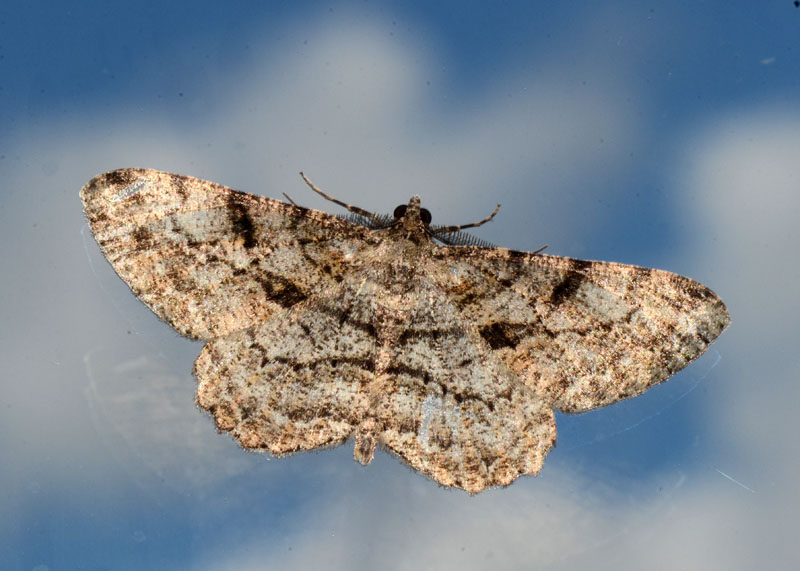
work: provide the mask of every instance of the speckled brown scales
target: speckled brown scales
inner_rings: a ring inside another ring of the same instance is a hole
[[[109,262],[142,301],[185,336],[208,340],[195,365],[198,404],[212,413],[220,430],[230,431],[244,447],[279,455],[339,444],[354,436],[356,460],[369,464],[379,443],[442,485],[459,487],[473,493],[511,483],[519,474],[537,474],[556,437],[553,409],[578,413],[636,395],[678,371],[702,353],[730,322],[723,302],[704,285],[668,272],[612,263],[584,261],[496,248],[436,245],[421,215],[419,197],[412,198],[395,223],[373,230],[324,213],[244,193],[190,177],[139,169],[123,169],[94,177],[80,193],[93,232]]]

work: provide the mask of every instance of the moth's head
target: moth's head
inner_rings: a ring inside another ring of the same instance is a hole
[[[396,207],[393,214],[395,221],[402,224],[405,227],[409,229],[420,226],[427,227],[430,223],[432,219],[431,213],[426,209],[420,207],[420,198],[417,194],[410,198],[408,205],[400,205]]]

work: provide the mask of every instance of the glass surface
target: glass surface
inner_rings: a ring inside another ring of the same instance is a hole
[[[68,569],[710,569],[797,568],[799,386],[797,220],[800,183],[800,9],[791,2],[430,2],[273,3],[270,2],[6,3],[0,10],[0,253],[4,266],[0,296],[2,371],[0,378],[0,569],[42,571]],[[146,167],[192,175],[248,191],[337,213],[342,211],[309,191],[298,175],[302,169],[324,191],[369,210],[388,213],[417,193],[437,224],[457,224],[481,219],[503,203],[495,220],[471,233],[496,245],[587,259],[610,260],[670,270],[706,283],[726,301],[733,323],[705,355],[667,382],[638,398],[578,416],[557,415],[559,439],[540,474],[476,496],[440,487],[381,451],[367,468],[352,461],[352,445],[280,459],[243,452],[195,403],[192,364],[203,344],[181,338],[137,300],[102,257],[84,218],[78,192],[93,175],[120,167]]]

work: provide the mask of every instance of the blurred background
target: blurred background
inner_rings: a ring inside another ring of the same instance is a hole
[[[495,569],[797,569],[798,453],[798,213],[800,174],[800,11],[791,0],[679,2],[205,2],[4,2],[0,10],[0,337],[0,569],[41,571],[67,569]],[[194,405],[193,361],[203,345],[182,338],[139,303],[103,259],[83,217],[78,191],[94,174],[122,167],[145,167],[187,174],[275,198],[286,192],[299,204],[337,213],[336,207],[310,192],[297,174],[302,169],[327,193],[371,211],[388,213],[418,193],[438,224],[457,224],[481,219],[502,202],[497,219],[472,233],[497,245],[587,259],[609,260],[665,269],[695,278],[715,290],[728,305],[734,323],[700,360],[641,397],[578,416],[557,415],[559,439],[540,474],[472,497],[461,491],[441,488],[382,451],[368,468],[352,461],[352,445],[278,460],[244,452]]]

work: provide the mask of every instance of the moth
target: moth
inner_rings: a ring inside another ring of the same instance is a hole
[[[336,216],[186,176],[131,167],[96,176],[80,191],[92,233],[108,261],[140,300],[185,337],[207,341],[193,367],[198,383],[196,403],[212,415],[219,430],[230,432],[242,447],[278,456],[340,444],[353,438],[355,460],[368,465],[379,445],[440,484],[476,493],[490,486],[506,486],[522,474],[537,474],[556,439],[555,410],[576,414],[632,397],[665,380],[703,353],[730,322],[726,307],[715,293],[696,281],[665,271],[615,263],[588,261],[493,247],[458,232],[490,220],[459,226],[434,226],[418,195],[386,217],[335,200],[306,180],[315,191],[351,212],[349,217]]]

